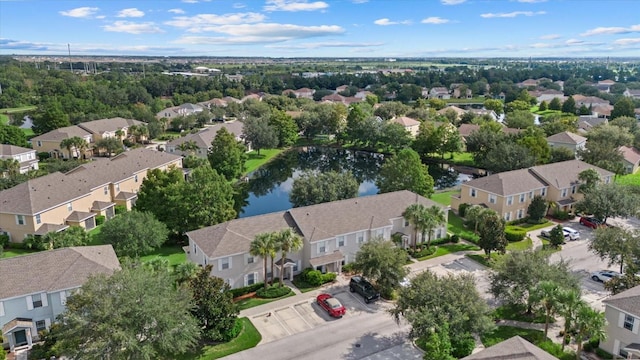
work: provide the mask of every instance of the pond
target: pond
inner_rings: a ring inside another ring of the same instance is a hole
[[[243,185],[244,194],[240,195],[244,200],[239,213],[239,217],[255,216],[272,212],[286,210],[292,207],[288,197],[295,179],[306,171],[319,171],[324,172],[333,170],[338,172],[351,171],[359,184],[358,196],[372,195],[379,192],[375,182],[380,169],[386,157],[382,154],[329,147],[302,147],[285,152],[262,167],[249,175],[249,182]],[[461,174],[452,169],[443,168],[433,163],[429,168],[429,172],[434,179],[436,189],[449,188],[469,179],[468,175]]]

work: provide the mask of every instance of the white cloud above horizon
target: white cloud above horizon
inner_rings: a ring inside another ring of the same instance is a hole
[[[438,17],[427,17],[421,21],[421,23],[426,24],[443,24],[448,23],[451,21],[448,19],[446,19]]]
[[[312,11],[323,10],[329,7],[328,3],[321,1],[309,2],[306,0],[267,0],[264,7],[264,11],[272,12],[277,11],[293,12],[304,11]]]
[[[187,13],[182,9],[178,8],[172,8],[174,9],[169,9],[168,11],[169,13],[178,14],[183,14]]]
[[[108,32],[117,32],[135,34],[147,34],[160,33],[165,32],[154,23],[152,22],[147,22],[139,23],[127,21],[115,21],[114,23],[107,25],[102,26],[103,29]]]
[[[136,8],[127,8],[120,10],[116,16],[116,17],[123,18],[128,18],[126,17],[135,18],[142,17],[146,14],[144,12]]]
[[[441,0],[441,4],[444,5],[457,5],[465,3],[468,0]]]
[[[59,11],[59,15],[60,14],[64,16],[76,18],[90,18],[94,15],[99,11],[99,7],[78,7],[80,8],[76,8],[69,10],[63,11]]]
[[[396,21],[391,21],[390,19],[386,18],[382,18],[374,21],[373,23],[377,25],[383,26],[398,25],[410,25],[412,21],[408,20]]]
[[[607,34],[605,35],[618,34],[624,34],[631,33],[640,32],[640,24],[632,25],[628,28],[624,27],[598,27],[587,31],[581,34],[581,36],[589,36],[600,35]]]
[[[546,13],[545,11],[539,11],[535,12],[531,11],[513,11],[515,12],[503,13],[486,13],[479,15],[483,18],[514,18],[518,16],[525,16],[529,17],[534,16],[547,14]]]

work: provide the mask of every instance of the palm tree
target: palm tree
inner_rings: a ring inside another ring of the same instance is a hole
[[[87,149],[88,149],[89,145],[85,139],[79,137],[75,137],[71,139],[75,139],[74,144],[75,147],[78,155],[78,158],[81,158],[84,154]]]
[[[277,237],[277,233],[272,233],[272,235],[269,239],[269,254],[271,261],[271,272],[270,283],[273,284],[274,282],[274,265],[277,254],[280,250],[280,247],[279,242]]]
[[[551,315],[553,314],[559,304],[559,298],[560,290],[557,284],[552,281],[541,281],[531,290],[529,297],[530,302],[541,304],[545,311],[545,320],[544,337],[547,338],[548,332],[548,327]]]
[[[562,343],[562,348],[564,351],[565,343],[564,339],[568,336],[574,320],[576,311],[584,302],[581,298],[580,291],[575,289],[561,289],[558,294],[558,311],[560,315],[564,318],[564,327],[563,331],[564,337]]]
[[[119,129],[115,131],[115,134],[118,139],[123,139],[123,138],[125,134],[124,130],[120,129]],[[135,126],[134,124],[132,127]]]
[[[581,355],[583,342],[589,339],[595,339],[602,340],[606,339],[606,334],[605,330],[606,322],[604,313],[595,310],[585,303],[582,303],[577,309],[574,320],[574,339],[577,345],[576,358],[577,360],[581,360]]]
[[[426,217],[424,225],[423,231],[426,231],[428,235],[427,248],[430,249],[431,237],[433,230],[444,223],[445,223],[445,214],[441,207],[434,205],[426,209],[425,213]],[[423,238],[424,240],[424,233]]]
[[[189,155],[193,155],[198,148],[197,144],[192,140],[188,140],[178,145],[178,149],[183,152],[187,152]]]
[[[403,217],[412,225],[414,229],[413,244],[413,249],[415,252],[417,245],[417,235],[420,230],[421,234],[424,230],[424,226],[426,215],[426,208],[421,204],[415,203],[407,207],[403,213]]]
[[[174,271],[174,275],[178,284],[182,284],[187,282],[194,278],[199,268],[197,264],[193,262],[189,261],[177,265]]]
[[[468,208],[465,212],[465,217],[467,225],[468,226],[472,224],[474,229],[474,233],[477,234],[478,232],[478,227],[481,222],[482,217],[487,209],[477,205],[475,205]]]
[[[14,177],[19,173],[20,167],[20,163],[16,160],[12,158],[7,158],[9,159],[0,159],[0,177],[6,176],[10,177]]]
[[[74,139],[72,138],[65,138],[67,139],[63,139],[60,143],[60,147],[62,148],[66,148],[68,152],[69,159],[73,158],[72,153],[72,148],[74,148]]]
[[[273,235],[272,233],[261,233],[256,235],[254,239],[250,244],[250,249],[249,253],[253,256],[258,256],[263,258],[264,266],[264,285],[265,291],[267,288],[267,259],[270,254],[271,256],[271,251],[270,251]]]
[[[292,228],[288,228],[281,231],[277,234],[278,244],[281,251],[282,258],[281,259],[280,286],[283,286],[284,274],[284,266],[287,254],[290,252],[296,252],[300,250],[303,246],[303,239],[299,235],[294,232]]]

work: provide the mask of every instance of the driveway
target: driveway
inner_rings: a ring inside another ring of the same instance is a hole
[[[252,322],[262,336],[261,344],[271,342],[289,336],[300,333],[325,325],[343,320],[330,317],[316,302],[315,298],[319,292],[315,291],[295,297],[296,301],[273,309],[269,311],[250,316]],[[357,317],[365,313],[373,313],[388,305],[381,301],[369,304],[365,304],[357,294],[350,293],[347,286],[341,286],[323,290],[331,294],[341,302],[346,309],[345,318]]]

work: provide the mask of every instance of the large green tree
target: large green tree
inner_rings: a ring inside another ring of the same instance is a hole
[[[291,228],[287,228],[282,230],[274,235],[276,240],[276,246],[280,249],[282,256],[282,264],[286,260],[287,254],[297,252],[304,246],[303,238]],[[281,263],[280,276],[280,286],[283,286],[284,276],[284,267]]]
[[[629,117],[633,118],[635,115],[635,107],[634,103],[632,99],[628,97],[621,97],[616,103],[615,101],[614,107],[611,113],[611,119],[615,119],[621,117]]]
[[[135,210],[142,212],[148,212],[153,213],[156,218],[167,225],[170,230],[175,231],[177,226],[174,222],[176,219],[174,211],[176,205],[180,200],[181,192],[181,188],[184,182],[184,175],[181,169],[173,167],[165,171],[158,169],[153,169],[148,172],[140,187],[135,205]]]
[[[64,111],[60,102],[53,98],[47,98],[46,97],[33,115],[33,131],[37,134],[41,134],[63,127],[70,126],[69,116]]]
[[[633,261],[640,261],[640,230],[636,229],[628,229],[617,227],[603,227],[595,229],[595,236],[589,241],[589,249],[597,255],[603,260],[607,261],[609,265],[617,264],[620,268],[620,273],[624,273],[624,265],[633,265]]]
[[[290,115],[281,110],[272,110],[269,119],[269,125],[273,127],[276,131],[278,140],[278,147],[288,147],[294,145],[298,137],[298,133],[299,129],[296,123]]]
[[[117,216],[103,224],[101,230],[96,236],[99,241],[113,246],[116,253],[120,256],[138,257],[148,254],[159,247],[167,240],[168,234],[167,227],[163,223],[156,219],[153,213],[141,212],[135,211],[126,212]]]
[[[624,168],[622,164],[623,157],[618,148],[624,145],[631,145],[633,142],[633,135],[625,128],[612,125],[601,125],[590,130],[587,134],[587,142],[584,149],[578,151],[578,155],[586,162],[619,174],[624,173]]]
[[[27,147],[29,146],[24,132],[19,128],[15,126],[0,123],[0,144],[7,144],[16,146]]]
[[[188,286],[191,291],[194,303],[194,307],[191,312],[198,321],[202,331],[203,338],[213,341],[230,341],[233,329],[236,325],[237,317],[239,312],[237,306],[233,301],[233,295],[230,291],[230,286],[222,279],[217,277],[211,276],[212,269],[212,265],[208,265],[200,268],[194,277],[189,281]]]
[[[381,294],[387,298],[392,294],[393,290],[397,289],[404,278],[408,274],[408,270],[405,266],[406,260],[406,253],[401,248],[397,247],[390,241],[378,237],[374,237],[362,245],[356,254],[356,258],[353,264],[354,270],[360,272],[366,277],[374,281],[379,287]]]
[[[226,128],[221,128],[217,133],[211,144],[208,154],[208,159],[211,167],[230,181],[239,178],[245,170],[245,163],[248,158],[246,147],[240,142],[236,140],[234,135],[226,130]]]
[[[535,195],[528,207],[527,212],[529,219],[532,223],[540,223],[546,214],[547,212],[548,206],[545,198],[539,195]]]
[[[525,129],[534,125],[534,115],[528,110],[517,110],[507,113],[505,117],[505,121],[507,126],[511,128]]]
[[[506,249],[507,241],[505,235],[505,221],[499,214],[494,211],[484,213],[478,229],[479,233],[479,239],[478,244],[484,251],[488,258],[493,250],[504,253]]]
[[[268,149],[277,147],[278,143],[278,133],[275,128],[269,124],[269,119],[261,117],[250,117],[244,121],[243,133],[245,140],[260,154],[260,149]]]
[[[402,190],[408,190],[426,197],[430,197],[433,192],[434,182],[433,178],[429,175],[427,166],[422,163],[418,154],[414,151],[410,149],[403,149],[397,154],[385,162],[380,171],[376,184],[378,186],[380,193],[392,192]]]
[[[445,324],[449,325],[449,335],[451,339],[464,337],[468,334],[481,334],[492,328],[493,322],[489,316],[489,309],[487,303],[480,295],[475,285],[475,279],[471,274],[451,275],[440,277],[428,270],[416,276],[407,287],[399,288],[399,298],[395,306],[388,311],[398,322],[403,318],[407,320],[412,328],[409,336],[416,338],[426,337],[433,331],[440,331]]]
[[[267,278],[267,271],[268,273],[267,262],[268,258],[270,257],[274,249],[275,244],[274,237],[274,233],[261,233],[257,234],[250,244],[250,252],[249,250],[251,256],[257,256],[263,258],[264,269],[263,274],[264,284],[264,288],[266,291],[268,285]]]
[[[628,217],[636,214],[640,206],[640,196],[633,192],[632,188],[614,183],[608,184],[597,184],[593,189],[584,194],[584,198],[577,202],[575,206],[576,210],[583,213],[590,214],[606,223],[607,219],[611,217]]]
[[[196,319],[191,316],[193,305],[190,292],[176,287],[168,272],[151,272],[145,267],[137,265],[126,265],[111,276],[101,274],[90,278],[80,289],[67,299],[65,312],[59,318],[61,327],[57,345],[63,354],[71,358],[96,359],[173,359],[193,348],[197,343],[200,333]]]
[[[304,173],[299,177],[294,180],[291,192],[289,197],[293,207],[299,207],[352,198],[358,195],[359,184],[351,172],[340,173],[332,171],[318,173],[310,172]]]
[[[559,303],[561,295],[559,285],[551,281],[541,281],[531,289],[529,301],[531,303],[538,304],[545,310],[545,317],[544,338],[547,338],[549,323],[560,305]]]

